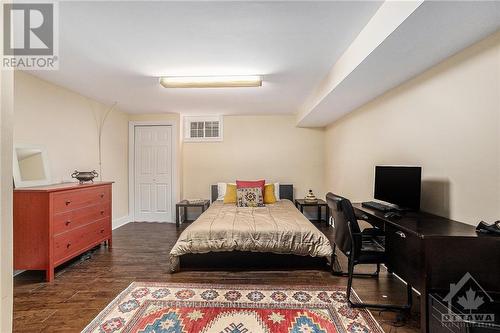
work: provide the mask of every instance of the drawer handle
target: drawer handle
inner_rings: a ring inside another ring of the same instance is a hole
[[[68,243],[66,246],[68,249],[71,245],[71,243]]]
[[[104,198],[104,193],[101,193],[100,196],[102,198]]]
[[[102,210],[100,212],[101,215],[104,215],[104,212],[106,211]]]
[[[65,203],[67,205],[69,205],[71,202],[71,200],[66,200]]]
[[[68,226],[71,224],[71,221],[69,220],[65,222],[65,225]]]
[[[102,228],[100,232],[103,233],[104,233],[105,230],[103,229]]]
[[[404,232],[400,231],[396,231],[396,234],[400,236],[402,238],[406,238],[406,236]]]

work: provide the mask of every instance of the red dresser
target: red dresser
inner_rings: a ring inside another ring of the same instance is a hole
[[[95,182],[90,184],[67,183],[40,187],[24,188],[15,188],[14,193],[14,269],[19,270],[46,270],[46,280],[50,282],[54,280],[54,268],[105,241],[111,248],[112,234],[112,182]]]

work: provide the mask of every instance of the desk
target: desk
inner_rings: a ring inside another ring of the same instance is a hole
[[[422,212],[410,212],[402,213],[402,218],[385,218],[383,212],[364,207],[358,203],[353,205],[357,215],[365,215],[368,222],[383,229],[386,235],[387,268],[412,285],[421,295],[420,303],[421,327],[421,332],[428,332],[428,296],[431,291],[440,290],[448,291],[451,283],[456,283],[468,272],[474,277],[485,290],[493,294],[500,293],[500,236],[478,235],[475,231],[475,227],[442,217]]]

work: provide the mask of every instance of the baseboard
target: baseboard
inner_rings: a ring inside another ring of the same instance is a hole
[[[112,229],[114,230],[122,226],[131,222],[132,222],[130,217],[131,216],[127,215],[122,217],[121,218],[113,219],[112,224]]]

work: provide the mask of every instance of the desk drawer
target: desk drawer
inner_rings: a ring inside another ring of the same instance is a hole
[[[101,186],[93,188],[87,188],[79,190],[66,191],[53,194],[52,200],[53,204],[53,213],[56,214],[65,212],[97,204],[99,204],[111,201],[111,186]]]
[[[389,269],[406,281],[413,285],[415,287],[420,290],[421,282],[420,273],[423,272],[423,240],[414,234],[406,232],[389,225],[386,225],[386,248],[388,260],[387,264]]]
[[[66,232],[83,225],[96,221],[105,217],[111,216],[111,206],[110,201],[106,203],[100,204],[86,207],[62,213],[56,214],[53,218],[53,231],[56,235],[61,233]]]

